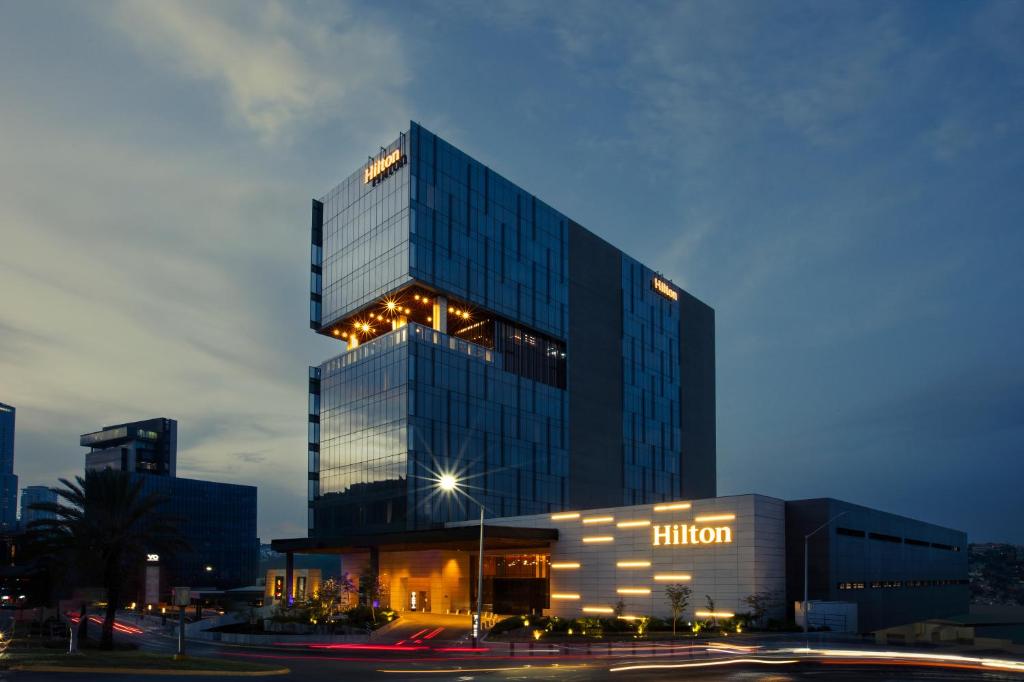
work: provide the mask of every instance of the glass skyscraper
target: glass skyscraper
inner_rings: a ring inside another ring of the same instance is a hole
[[[433,480],[443,471],[457,474],[492,517],[715,496],[714,310],[527,192],[417,124],[408,130],[368,159],[367,163],[312,205],[310,328],[338,342],[338,354],[309,371],[308,518],[310,537],[331,537],[353,529],[412,530],[473,517],[477,509],[436,498]]]
[[[16,409],[12,406],[0,403],[0,532],[11,532],[17,528],[17,512],[18,478],[13,472],[14,457],[15,427]]]

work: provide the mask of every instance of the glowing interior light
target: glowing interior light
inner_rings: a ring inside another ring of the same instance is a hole
[[[587,607],[583,607],[582,611],[586,613],[614,613],[614,609],[610,607],[589,606]]]
[[[651,526],[651,520],[633,520],[631,521],[623,521],[616,524],[618,528],[642,527]]]
[[[556,600],[580,600],[580,594],[567,593],[551,593],[551,599]]]
[[[615,541],[613,536],[587,536],[582,538],[583,543],[606,543]]]
[[[580,568],[580,562],[554,562],[550,564],[550,568],[556,570],[572,569],[576,569]]]
[[[398,308],[397,303],[393,300],[388,300],[385,304],[388,311],[393,312]]]
[[[576,519],[580,517],[580,513],[576,512],[567,512],[565,513],[558,513],[550,515],[551,520],[563,520]]]
[[[685,574],[658,574],[654,575],[654,581],[687,581],[691,580],[692,576]]]
[[[340,334],[340,330],[339,329],[335,329],[334,331],[333,329],[333,333],[336,337],[337,336]]]
[[[411,309],[409,308],[405,308],[404,311],[407,315],[408,314],[411,312]]]
[[[347,332],[344,332],[340,334],[342,338],[346,338],[348,337],[348,333]]]
[[[646,595],[651,593],[651,590],[648,588],[619,588],[616,590],[618,594],[637,595]]]
[[[614,517],[610,516],[599,516],[595,517],[591,517],[583,518],[582,521],[583,524],[597,524],[610,523],[614,521]]]
[[[431,316],[427,316],[426,320],[427,322],[431,322],[432,321],[432,317]]]
[[[632,560],[626,560],[617,562],[616,566],[620,568],[643,568],[651,566],[651,561]]]
[[[735,514],[719,514],[713,515],[696,516],[694,520],[698,522],[726,521],[735,519]]]
[[[708,618],[734,618],[735,613],[724,611],[696,611],[695,614],[697,617]]]
[[[441,475],[438,480],[438,484],[441,489],[447,492],[450,492],[455,490],[458,484],[455,476],[449,473],[446,473]]]
[[[655,505],[653,509],[655,512],[659,512],[690,509],[692,505],[688,502],[683,502],[681,503],[676,503]]]

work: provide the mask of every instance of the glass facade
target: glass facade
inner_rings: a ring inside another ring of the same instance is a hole
[[[160,507],[160,511],[176,517],[179,530],[189,546],[187,550],[168,552],[159,547],[146,550],[160,554],[162,594],[166,595],[171,587],[178,585],[224,589],[255,584],[258,575],[259,543],[256,526],[257,514],[257,488],[249,486],[145,474],[133,474],[143,481],[143,492],[161,494],[167,499]]]
[[[624,479],[623,504],[629,505],[676,499],[680,489],[680,395],[679,354],[680,344],[679,303],[652,290],[651,284],[656,273],[628,256],[622,255],[623,326],[623,442]]]
[[[569,402],[614,402],[614,423],[622,422],[621,468],[610,481],[627,504],[662,500],[680,495],[680,313],[678,304],[657,294],[648,286],[652,272],[606,244],[616,271],[590,273],[612,287],[613,296],[597,295],[588,331],[570,329],[570,229],[581,229],[559,212],[416,124],[325,196],[313,202],[311,234],[310,323],[316,331],[340,342],[339,355],[309,370],[309,527],[311,536],[334,536],[355,528],[416,529],[476,516],[473,503],[438,500],[433,481],[442,472],[455,472],[492,517],[544,513],[570,507],[570,461],[585,461],[585,451],[570,455]],[[617,339],[613,353],[592,356],[588,363],[623,369],[610,394],[597,396],[590,389],[574,393],[566,367],[573,348],[592,342],[594,332]],[[611,456],[619,460],[618,434]]]

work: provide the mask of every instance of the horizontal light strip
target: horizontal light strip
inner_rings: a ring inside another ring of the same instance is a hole
[[[611,536],[587,536],[582,538],[582,542],[587,543],[600,543],[613,542],[615,537]]]
[[[644,617],[641,616],[627,615],[622,615],[617,618],[626,621],[633,621],[640,620]]]
[[[576,519],[580,517],[580,513],[576,512],[569,513],[560,513],[552,514],[550,518],[552,520],[565,520]]]
[[[569,593],[551,593],[551,599],[558,600],[580,600],[580,594]]]
[[[592,606],[588,607],[583,607],[581,611],[588,613],[613,613],[614,609],[610,607],[601,607]]]
[[[591,517],[583,518],[582,521],[583,524],[597,524],[610,523],[614,522],[614,516],[598,516],[596,517]]]
[[[691,576],[687,574],[658,574],[654,576],[654,580],[659,581],[686,581],[691,580]]]
[[[660,512],[678,510],[686,510],[691,508],[691,503],[687,502],[683,502],[681,503],[676,503],[655,505],[653,509],[656,512]]]
[[[701,617],[724,618],[731,618],[735,616],[735,614],[731,612],[719,611],[696,611],[695,614],[697,617]]]
[[[555,562],[550,564],[550,568],[555,570],[564,569],[576,569],[580,568],[581,563],[575,562]]]
[[[620,561],[615,565],[620,568],[642,568],[649,567],[652,563],[649,561]]]
[[[735,520],[735,514],[719,514],[717,515],[707,515],[694,517],[695,522],[705,522],[722,521]]]
[[[625,521],[617,523],[617,527],[622,528],[640,527],[651,526],[651,520],[633,520],[631,521]]]
[[[619,588],[615,591],[619,594],[644,595],[652,593],[649,588]]]

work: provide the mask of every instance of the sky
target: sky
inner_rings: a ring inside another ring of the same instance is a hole
[[[392,2],[0,2],[0,400],[18,408],[15,470],[24,487],[82,473],[84,453],[77,436],[109,424],[164,415],[179,419],[178,475],[258,485],[261,539],[305,536],[306,367],[336,353],[336,345],[308,330],[309,200],[323,195],[414,119],[716,308],[719,494],[760,493],[788,499],[831,496],[965,530],[972,541],[1024,542],[1024,190],[1024,2]]]

